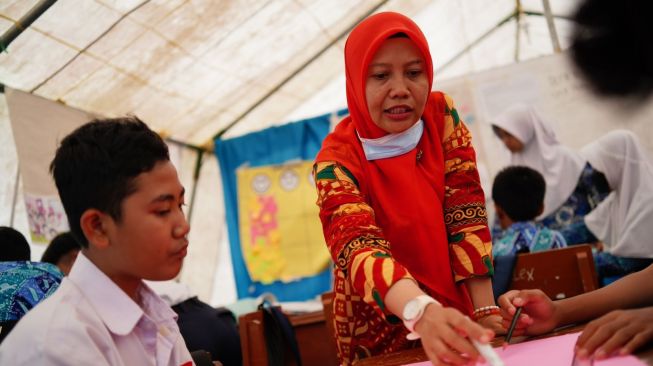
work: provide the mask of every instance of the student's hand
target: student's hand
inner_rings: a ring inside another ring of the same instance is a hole
[[[614,354],[626,355],[631,353],[642,346],[653,341],[653,307],[629,310],[619,310],[613,311],[591,322],[587,325],[578,339],[576,344],[578,357],[583,359],[592,355],[597,359],[602,359]]]
[[[549,299],[547,295],[540,290],[512,290],[499,297],[498,301],[503,319],[503,325],[507,330],[516,311],[516,307],[522,307],[522,311],[512,335],[522,335],[526,334],[533,335],[542,334],[550,331],[554,329],[558,322],[556,318],[556,306],[554,302]]]
[[[491,315],[478,319],[477,322],[485,328],[490,329],[497,335],[502,335],[506,334],[507,330],[503,324],[503,320],[502,316],[494,314],[496,315]]]
[[[478,358],[478,352],[471,342],[470,338],[486,344],[495,336],[492,331],[483,327],[453,308],[431,304],[426,307],[424,314],[415,326],[416,332],[420,335],[423,348],[433,365],[466,365],[475,362]]]

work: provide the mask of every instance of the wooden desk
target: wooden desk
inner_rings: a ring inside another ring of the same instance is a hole
[[[388,354],[380,355],[361,360],[355,363],[356,366],[397,366],[420,362],[428,361],[428,358],[421,347]],[[577,325],[562,328],[541,336],[531,337],[514,337],[511,343],[517,343],[529,340],[540,339],[582,331],[585,325]],[[653,366],[653,347],[635,353],[635,355],[647,365]],[[505,337],[498,337],[490,342],[495,347],[501,346]]]

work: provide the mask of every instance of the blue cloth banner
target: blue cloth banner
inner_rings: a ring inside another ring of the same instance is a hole
[[[266,285],[251,279],[247,271],[242,252],[240,239],[237,194],[237,182],[236,169],[242,166],[255,167],[282,164],[292,160],[313,160],[320,148],[323,140],[329,132],[331,114],[325,115],[259,131],[235,138],[227,139],[215,138],[215,152],[220,166],[223,185],[227,225],[238,298],[255,297],[267,292],[273,293],[281,301],[300,301],[310,299],[331,289],[331,269],[329,268],[317,275],[286,283],[278,281]],[[336,112],[340,118],[347,113],[347,109]]]

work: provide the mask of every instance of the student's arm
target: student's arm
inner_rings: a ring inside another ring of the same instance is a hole
[[[624,352],[631,352],[644,341],[653,339],[652,311],[650,307],[653,303],[653,264],[645,269],[625,277],[603,288],[567,299],[553,302],[541,290],[509,291],[498,300],[504,315],[504,326],[512,317],[516,306],[524,306],[515,334],[539,334],[547,332],[559,326],[600,318],[589,323],[578,342],[579,347],[590,354],[600,348],[608,348],[608,352],[625,346]],[[616,309],[637,308],[649,305],[649,308],[626,311],[620,311]],[[630,327],[624,327],[624,320],[633,321]]]
[[[615,282],[610,285],[591,292],[556,302],[559,309],[559,324],[566,324],[590,320],[616,309],[623,309],[640,307],[649,305],[653,305],[653,265],[638,272],[634,273]]]
[[[487,216],[485,206],[485,199],[476,165],[476,154],[471,142],[471,134],[459,116],[450,97],[445,95],[446,106],[443,133],[443,147],[445,163],[445,199],[444,203],[445,219],[455,280],[464,282],[471,297],[475,309],[495,305],[490,277],[493,272],[491,236],[487,224]],[[480,318],[478,322],[500,334],[504,332],[501,322],[501,317],[496,314]]]
[[[406,269],[392,258],[389,246],[375,220],[373,210],[366,202],[358,189],[356,180],[347,168],[336,162],[320,162],[314,168],[314,175],[318,192],[318,204],[326,242],[334,261],[346,275],[352,286],[365,302],[386,319],[393,318],[395,322],[401,318],[405,305],[411,300],[424,293]],[[458,311],[431,303],[425,308],[424,315],[415,325],[415,329],[421,337],[426,353],[433,362],[438,364],[448,359],[460,364],[467,362],[459,354],[467,354],[469,359],[476,360],[478,353],[464,334],[485,343],[494,335],[473,322]],[[383,269],[382,273],[369,273],[368,268]]]

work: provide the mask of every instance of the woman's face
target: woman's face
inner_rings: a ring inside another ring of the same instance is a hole
[[[389,133],[397,133],[405,130],[412,126],[421,118],[429,92],[429,84],[423,57],[416,45],[409,38],[392,38],[386,40],[380,47],[373,58],[368,68],[365,91],[369,113],[374,123],[380,128]]]
[[[524,147],[523,143],[518,139],[511,134],[504,130],[496,126],[492,126],[495,133],[508,149],[510,151],[513,153],[517,153],[522,151]]]

